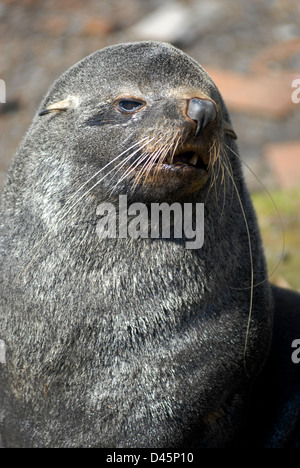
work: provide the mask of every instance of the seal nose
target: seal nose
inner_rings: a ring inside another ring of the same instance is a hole
[[[217,115],[215,106],[213,102],[209,100],[203,99],[194,98],[189,100],[187,113],[188,117],[195,121],[197,125],[196,129],[195,136],[199,136],[203,129],[205,128],[207,124],[215,120]]]

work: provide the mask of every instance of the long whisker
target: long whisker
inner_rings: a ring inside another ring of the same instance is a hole
[[[228,186],[229,188],[229,184],[228,182],[229,180],[234,178],[232,167],[230,160],[226,152],[224,152],[223,157],[225,160],[223,164],[222,162],[222,177],[224,177],[224,182],[223,187],[224,185],[223,194],[223,204],[222,208],[221,217],[222,217],[225,210],[226,196],[226,191]],[[234,189],[232,185],[230,185],[232,189],[231,192],[231,204],[233,200]],[[227,167],[227,170],[229,167],[229,173],[224,171],[225,167],[225,163]]]
[[[107,173],[83,194],[69,209],[66,214],[68,214],[83,198],[87,195],[97,186],[109,175],[113,172],[120,166],[122,167],[125,163],[135,155],[139,150],[145,146],[145,144],[141,146],[140,146],[123,161],[122,161],[113,168]],[[126,150],[118,156],[119,159],[119,157],[125,154],[128,150]],[[103,169],[107,167],[112,163],[110,161]],[[94,177],[94,176],[89,179],[90,182]],[[102,170],[102,169],[96,173],[99,174]],[[84,187],[87,183],[87,181],[84,185]],[[114,158],[115,161],[117,158]],[[61,221],[65,216],[60,220]],[[136,144],[132,146],[136,146]],[[141,140],[144,141],[145,139]]]
[[[75,193],[68,199],[63,207],[57,212],[55,216],[58,217],[66,208],[69,203],[75,198],[78,193],[104,170],[122,156],[145,140],[147,138],[144,138],[140,141],[135,143],[129,148],[125,150],[117,156],[112,160],[110,161],[103,167],[98,171],[79,187],[79,189],[75,191]]]
[[[223,184],[223,199],[221,213],[220,218],[221,220],[224,214],[226,201],[226,191],[227,187],[226,180],[227,173],[225,173],[225,168],[224,166],[226,163],[224,165],[224,163],[220,161],[219,165],[223,166],[222,167],[222,180],[220,190],[221,192],[221,188]],[[226,158],[227,163],[228,164],[230,165],[230,163]]]
[[[119,166],[124,163],[122,161],[115,167],[107,173],[99,180],[88,190],[83,193],[76,202],[74,202],[66,211],[66,206],[69,201],[74,198],[77,193],[93,179],[106,168],[123,155],[131,149],[138,145],[142,141],[144,141],[148,138],[143,138],[142,140],[136,143],[121,153],[115,158],[102,168],[95,174],[76,191],[60,211],[56,215],[56,222],[47,232],[42,238],[34,247],[30,252],[30,254],[37,252],[32,258],[20,276],[24,276],[24,275],[35,259],[38,253],[38,250],[46,240],[47,238],[55,228],[69,213],[75,206],[97,186],[110,174]],[[139,148],[129,155],[126,159],[129,159],[141,149],[140,145]],[[148,140],[147,143],[141,146],[148,144]],[[62,214],[64,215],[59,218]]]
[[[152,167],[155,162],[156,162],[156,167],[155,167],[153,175],[154,179],[157,177],[159,170],[159,169],[166,157],[172,145],[170,142],[170,144],[166,144],[161,147],[157,152],[155,156],[152,160],[153,162]]]
[[[157,164],[154,173],[154,179],[157,175],[160,167],[166,158],[168,154],[170,154],[171,162],[173,159],[175,154],[180,142],[181,142],[180,132],[176,131],[173,135],[170,136],[169,141],[168,141],[162,146],[161,151],[157,151],[159,152],[155,155],[156,162]],[[165,135],[163,137],[165,140]]]
[[[216,190],[216,182],[219,175],[220,169],[220,165],[222,164],[221,157],[221,147],[218,142],[214,141],[209,151],[210,155],[208,169],[211,175],[211,181],[206,198],[205,203],[212,189],[215,188],[215,192]],[[216,165],[218,166],[217,171],[215,170]],[[218,202],[218,197],[216,193],[216,199]]]
[[[156,160],[158,155],[158,151],[161,149],[159,148],[151,154],[147,153],[146,156],[148,157],[148,161],[147,159],[146,163],[142,169],[138,174],[136,177],[133,187],[133,191],[144,175],[145,174],[147,174],[153,166]],[[155,142],[156,145],[158,145],[160,141],[164,139],[164,135]]]
[[[245,211],[234,179],[230,173],[228,167],[224,164],[225,169],[227,170],[235,189],[239,202],[244,220],[247,232],[248,240],[249,251],[250,261],[250,268],[251,272],[250,279],[251,284],[250,289],[251,289],[249,311],[247,325],[245,341],[243,354],[244,370],[247,376],[250,377],[247,371],[246,364],[246,356],[250,327],[252,315],[253,303],[254,274],[253,261],[252,251],[251,238],[249,228]]]
[[[142,178],[146,179],[147,175],[150,171],[150,170],[153,166],[155,162],[157,154],[157,151],[156,151],[150,155],[147,153],[146,163],[144,165],[141,170],[137,175],[135,179],[134,186],[133,186],[135,190],[136,187],[140,182]]]
[[[271,200],[274,207],[277,213],[280,222],[282,234],[282,249],[280,258],[274,270],[269,274],[268,274],[267,278],[258,283],[254,283],[254,287],[256,287],[264,283],[270,279],[272,277],[279,267],[282,261],[284,256],[285,246],[285,235],[283,222],[278,208],[276,204],[274,199],[269,191],[263,183],[250,167],[235,151],[226,144],[226,147],[241,161],[254,176]],[[233,289],[240,290],[245,290],[250,288],[248,287],[244,288],[235,288]]]
[[[133,172],[138,166],[142,164],[143,161],[149,157],[148,151],[144,151],[140,156],[138,156],[137,160],[132,163],[122,176],[117,182],[111,193],[113,193],[113,192],[117,186],[119,184]],[[155,139],[155,137],[153,137],[149,139],[148,138],[146,143],[142,146],[139,148],[141,149],[145,147]],[[132,188],[132,190],[134,190],[136,183]],[[126,161],[123,163],[125,164],[128,162]]]
[[[142,159],[139,162],[131,171],[131,174],[138,165],[142,165],[142,164],[146,159],[146,163],[145,163],[143,168],[142,169],[135,177],[134,183],[133,183],[131,191],[134,192],[142,177],[145,170],[145,169],[150,162],[149,161],[149,153],[147,152],[146,151],[143,155]]]
[[[144,152],[140,155],[139,155],[137,159],[130,164],[130,165],[118,180],[113,188],[110,193],[111,194],[115,191],[118,185],[125,179],[140,165],[141,165],[144,160],[148,157],[148,153]],[[127,160],[124,162],[126,163],[129,161]]]

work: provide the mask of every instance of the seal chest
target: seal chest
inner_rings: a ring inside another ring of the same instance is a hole
[[[1,204],[0,295],[1,323],[0,338],[6,345],[6,364],[1,366],[0,407],[5,409],[0,428],[5,446],[38,447],[186,447],[225,447],[235,441],[241,425],[251,382],[259,372],[267,356],[271,334],[272,308],[259,232],[250,199],[244,183],[235,135],[227,109],[214,83],[201,66],[181,51],[167,44],[150,42],[117,45],[96,52],[66,71],[51,87],[18,151],[7,181]],[[200,217],[204,223],[204,237],[192,245]],[[147,215],[155,209],[158,214],[155,222]]]

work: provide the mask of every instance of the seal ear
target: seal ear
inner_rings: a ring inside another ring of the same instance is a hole
[[[237,139],[238,138],[232,126],[232,125],[227,122],[224,122],[224,126],[225,134],[226,134],[233,139]]]
[[[65,99],[50,105],[41,111],[39,112],[39,116],[42,116],[46,114],[50,113],[54,111],[60,112],[65,111],[71,108],[75,108],[78,103],[78,99],[73,96],[69,96]]]

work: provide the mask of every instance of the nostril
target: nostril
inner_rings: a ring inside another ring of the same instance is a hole
[[[215,120],[217,115],[215,106],[212,101],[203,99],[194,98],[189,101],[187,113],[188,117],[195,121],[197,125],[195,136],[198,136],[205,127],[209,123]]]

